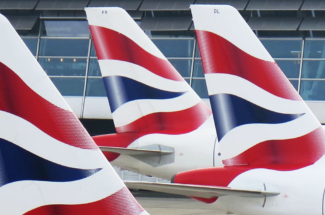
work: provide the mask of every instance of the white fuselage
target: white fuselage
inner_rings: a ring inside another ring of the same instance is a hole
[[[212,117],[212,115],[202,126],[190,133],[178,135],[154,134],[150,134],[139,138],[130,144],[127,148],[133,148],[144,147],[150,145],[157,144],[173,148],[175,152],[175,156],[173,162],[155,167],[133,157],[126,155],[121,155],[115,160],[110,163],[115,166],[142,174],[163,178],[169,180],[176,174],[180,172],[200,168],[206,168],[216,166],[222,166],[222,162],[220,156],[218,156],[219,149],[218,142]]]

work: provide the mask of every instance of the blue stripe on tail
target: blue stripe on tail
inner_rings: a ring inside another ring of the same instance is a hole
[[[129,78],[118,76],[106,76],[108,77],[103,77],[103,79],[112,113],[119,107],[125,103],[135,100],[142,99],[169,99],[177,97],[182,95],[186,92],[172,92],[160,90],[141,83]]]
[[[270,124],[283,123],[288,122],[297,118],[304,114],[284,114],[271,111],[263,108],[237,96],[228,94],[217,94],[210,96],[211,105],[212,109],[218,137],[219,141],[232,129],[242,125],[256,123],[265,123]]]
[[[0,187],[7,184],[14,182],[26,180],[46,181],[55,182],[66,182],[83,179],[92,175],[101,170],[102,169],[88,169],[90,170],[72,168],[60,165],[47,160],[32,153],[4,139],[0,139]]]

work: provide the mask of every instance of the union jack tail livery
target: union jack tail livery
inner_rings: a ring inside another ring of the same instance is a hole
[[[118,133],[135,132],[143,131],[144,132],[183,133],[191,131],[201,125],[211,113],[201,100],[165,57],[129,15],[126,11],[120,8],[87,8],[86,11],[105,86],[111,109],[114,122]]]
[[[273,59],[236,9],[230,6],[218,5],[214,6],[208,5],[193,5],[191,8],[199,47],[201,54],[203,66],[220,146],[221,154],[225,165],[267,165],[276,164],[299,165],[311,165],[325,153],[324,140],[324,132],[319,122],[296,91]]]
[[[176,70],[125,10],[113,7],[111,8],[85,8],[105,86],[117,134],[98,136],[93,138],[99,146],[106,147],[103,151],[106,157],[111,161],[117,158],[118,154],[110,152],[127,153],[131,152],[123,150],[108,148],[109,147],[115,147],[124,148],[128,147],[139,148],[137,144],[138,139],[149,134],[166,134],[162,137],[155,136],[151,140],[151,146],[161,140],[170,144],[170,141],[166,140],[166,135],[181,135],[196,131],[204,124],[210,124],[213,120],[211,111]],[[161,152],[161,143],[157,149]],[[209,153],[213,152],[213,148],[211,148]]]
[[[0,14],[0,48],[0,131],[0,213],[8,215],[21,214],[33,215],[44,214],[52,215],[93,214],[130,214],[139,215],[147,214],[136,201],[119,178],[55,87],[30,52],[6,18]]]

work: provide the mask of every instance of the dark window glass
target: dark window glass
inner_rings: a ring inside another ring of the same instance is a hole
[[[325,61],[311,60],[313,61],[308,60],[304,60],[303,63],[302,74],[302,78],[325,78]]]
[[[91,47],[90,56],[95,57],[97,57],[96,51],[94,45],[92,41]]]
[[[88,49],[89,41],[88,39],[43,39],[45,38],[41,39],[40,45],[39,56],[74,56],[78,57],[79,56],[84,56],[86,57],[88,53]]]
[[[63,96],[83,96],[85,78],[51,78],[52,81],[59,91]]]
[[[304,58],[325,58],[325,40],[307,40],[305,41]]]
[[[300,93],[303,99],[306,100],[325,100],[325,81],[316,81],[302,80],[301,82]]]
[[[258,36],[261,38],[271,38],[269,37],[276,38],[289,38],[300,37],[298,38],[305,37],[307,34],[309,37],[309,32],[298,31],[294,31],[288,30],[290,31],[267,30],[259,30],[258,32]]]
[[[190,83],[190,78],[185,78],[185,80],[189,85]]]
[[[37,48],[38,39],[36,38],[22,38],[22,39],[33,55],[36,56]]]
[[[85,76],[87,61],[87,59],[82,59],[74,58],[76,59],[70,58],[39,58],[39,62],[42,67],[49,76]]]
[[[88,76],[101,76],[101,73],[99,65],[97,58],[95,59],[90,59],[89,64]]]
[[[24,36],[34,36],[38,37],[39,35],[40,23],[42,22],[39,20],[38,19],[34,25],[31,30],[16,30],[19,35]],[[12,10],[11,12],[7,11],[10,12],[6,15],[10,16],[10,14],[14,16],[19,14],[22,15],[20,10]],[[24,20],[20,20],[19,22],[20,24],[24,24]],[[35,11],[30,11],[28,12],[34,13],[39,13]],[[13,4],[17,4],[17,2],[11,1]],[[4,2],[2,1],[0,1],[0,2]],[[5,11],[0,11],[3,12]],[[27,13],[26,15],[28,16]],[[33,14],[35,15],[37,14]],[[38,14],[37,16],[39,16]]]
[[[171,59],[169,60],[170,62],[180,74],[184,77],[190,77],[191,69],[192,60],[189,60]]]
[[[192,57],[193,53],[194,40],[168,40],[158,39],[156,40],[152,40],[154,43],[163,54],[167,57]]]
[[[104,85],[102,78],[88,78],[87,83],[87,87],[86,96],[90,96],[105,97],[107,96],[106,93]]]
[[[206,85],[205,79],[193,79],[192,83],[192,87],[197,94],[202,98],[208,98],[208,93]]]
[[[275,58],[301,58],[302,40],[261,40],[262,43],[274,59]]]
[[[298,90],[298,80],[290,80],[291,84],[293,85],[296,90]]]
[[[314,12],[316,17],[325,17],[325,11],[321,11],[315,10]]]
[[[194,64],[193,73],[193,77],[204,77],[204,74],[202,64],[201,59],[195,59]]]
[[[301,61],[299,60],[278,60],[276,61],[278,65],[287,77],[288,78],[299,78],[300,64]]]
[[[198,48],[198,43],[196,43],[195,56],[196,57],[201,57],[200,55],[199,46]]]
[[[43,26],[42,36],[59,37],[88,37],[90,33],[87,21],[69,20],[45,20]]]

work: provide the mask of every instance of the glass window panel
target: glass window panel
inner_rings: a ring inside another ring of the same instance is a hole
[[[190,83],[190,78],[185,78],[185,80],[189,85]]]
[[[192,83],[192,87],[197,94],[202,98],[208,98],[208,93],[206,85],[205,79],[193,79]]]
[[[180,74],[184,77],[190,77],[191,69],[192,60],[182,60],[176,59],[178,60],[172,59],[169,60],[170,62]]]
[[[310,61],[308,60],[304,60],[303,63],[302,74],[302,78],[325,78],[325,63],[324,59],[323,61],[314,60]]]
[[[38,38],[22,38],[22,39],[33,55],[36,56],[37,48]]]
[[[275,58],[301,58],[302,40],[261,40],[262,43],[274,59]]]
[[[298,90],[298,80],[289,80],[296,90]]]
[[[278,65],[287,77],[288,78],[299,78],[300,64],[301,61],[299,60],[276,60],[276,61]]]
[[[96,50],[95,50],[93,42],[92,41],[91,47],[90,56],[93,57],[97,57]]]
[[[54,84],[62,95],[65,96],[83,96],[85,78],[54,78],[52,77],[51,79]]]
[[[325,40],[307,40],[305,41],[304,58],[325,58]]]
[[[40,44],[39,56],[77,56],[75,57],[81,56],[85,56],[85,58],[88,54],[89,39],[43,39],[45,38],[41,39]]]
[[[102,78],[88,78],[87,83],[87,87],[86,96],[90,96],[105,97],[107,96],[106,93],[104,84]]]
[[[301,82],[300,93],[303,99],[306,100],[325,100],[325,80],[323,81],[316,81],[302,80]]]
[[[64,37],[88,37],[90,33],[88,25],[88,23],[86,20],[82,21],[74,20],[45,20],[43,25],[42,36],[59,37],[59,36]]]
[[[168,40],[158,39],[156,40],[152,40],[154,43],[163,54],[167,57],[192,57],[193,53],[194,40],[185,39],[183,40]]]
[[[49,76],[85,76],[86,71],[87,59],[69,58],[39,58],[38,60],[40,64],[45,71]]]
[[[199,46],[198,48],[198,43],[196,43],[195,57],[201,57],[200,55]]]
[[[42,22],[39,20],[37,20],[33,27],[31,28],[33,29],[27,30],[16,30],[19,35],[24,36],[34,36],[38,37],[39,35],[40,23]],[[16,11],[12,11],[11,14],[14,15],[14,14],[17,15],[21,12],[18,12],[17,14],[17,9]],[[18,3],[13,1],[12,0],[13,4],[17,4]],[[23,24],[21,20],[20,23],[21,24]],[[2,1],[0,1],[0,2],[4,2]],[[21,14],[21,15],[25,16],[22,14]],[[26,14],[25,14],[25,15],[29,16]]]
[[[90,59],[88,72],[88,76],[101,76],[101,73],[99,65],[97,58],[95,59]]]
[[[202,64],[201,59],[195,59],[194,64],[193,73],[193,77],[204,77],[204,74]]]

